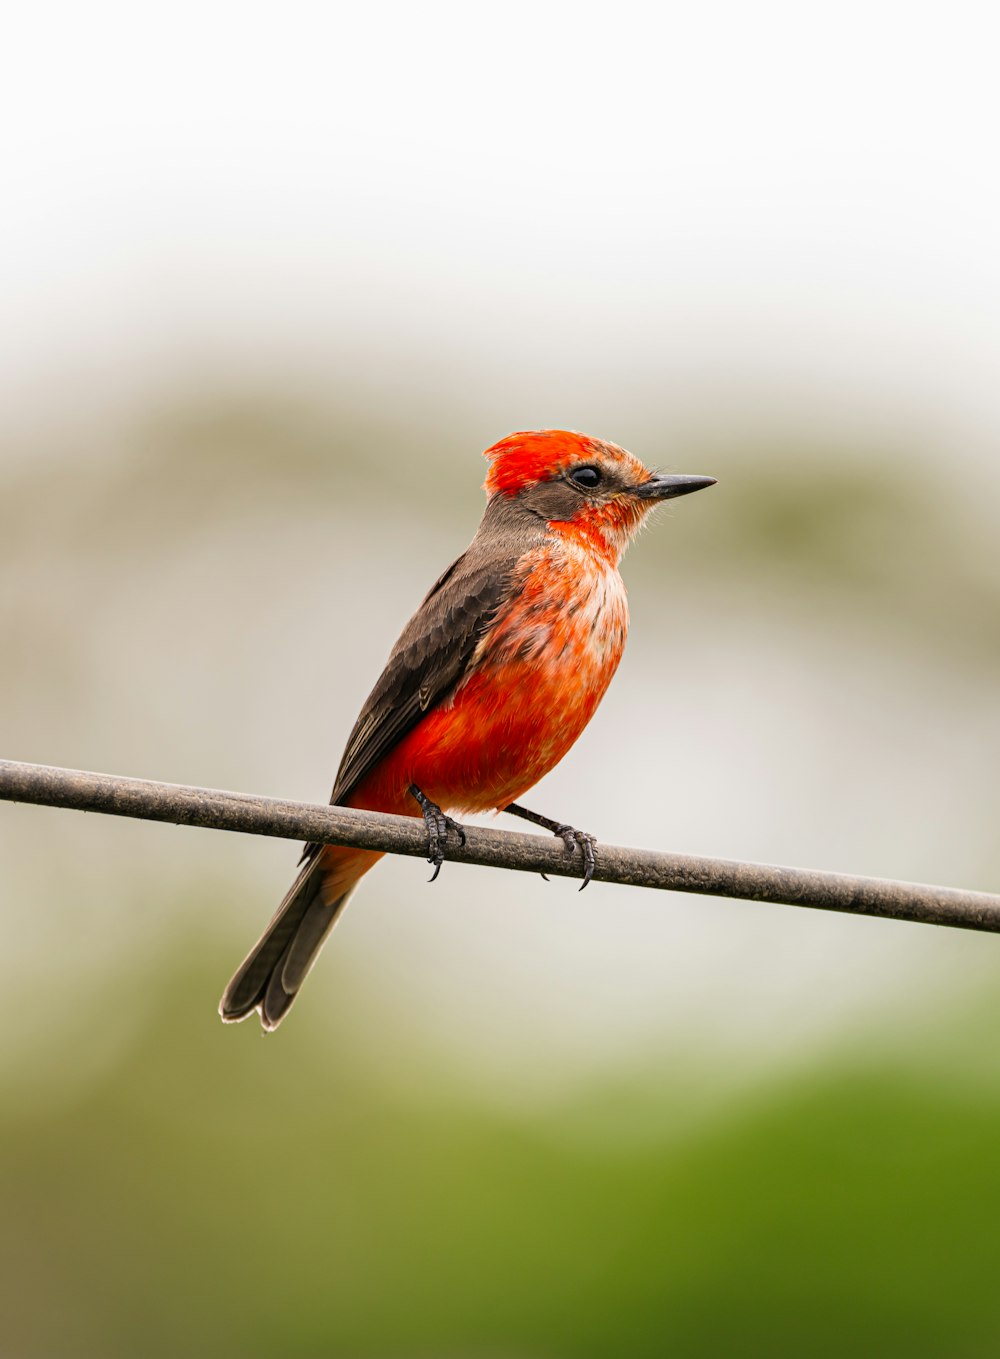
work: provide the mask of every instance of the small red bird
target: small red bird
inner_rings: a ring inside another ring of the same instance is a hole
[[[350,736],[330,800],[335,805],[424,817],[436,878],[450,829],[463,841],[462,828],[444,812],[508,811],[554,832],[573,854],[580,850],[585,887],[594,870],[594,837],[520,807],[517,800],[563,758],[593,715],[619,664],[629,624],[627,597],[617,565],[624,550],[652,506],[714,484],[713,477],[653,474],[623,448],[575,432],[547,430],[513,434],[488,449],[487,506],[472,544],[440,577],[404,629]],[[264,1029],[274,1030],[288,1010],[331,928],[360,879],[382,856],[377,852],[313,843],[305,848],[301,871],[263,935],[232,979],[219,1005],[223,1021],[236,1022],[258,1009]]]

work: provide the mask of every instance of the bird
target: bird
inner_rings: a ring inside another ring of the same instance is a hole
[[[514,433],[487,448],[486,508],[470,546],[440,575],[404,628],[347,741],[330,800],[335,805],[424,818],[434,880],[445,858],[450,833],[464,844],[464,830],[450,815],[505,811],[553,832],[581,862],[583,890],[596,868],[595,836],[525,808],[519,800],[566,755],[592,717],[620,663],[629,623],[628,601],[619,566],[623,552],[654,506],[715,484],[715,477],[656,473],[620,446],[575,431],[549,429]],[[266,1032],[275,1029],[287,1014],[323,944],[359,882],[382,856],[378,851],[308,843],[303,852],[300,871],[263,934],[232,978],[218,1007],[224,1022],[239,1022],[256,1011]]]

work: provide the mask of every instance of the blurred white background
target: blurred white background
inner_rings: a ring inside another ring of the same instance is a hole
[[[799,408],[854,425],[885,409],[910,432],[953,437],[956,455],[977,451],[992,470],[998,411],[995,372],[1000,302],[994,17],[989,6],[711,4],[694,7],[515,5],[496,12],[462,6],[176,5],[40,4],[8,16],[3,103],[3,387],[8,418],[27,398],[33,421],[43,400],[55,416],[95,394],[116,401],[151,374],[256,373],[267,381],[355,384],[395,393],[402,415],[416,398],[446,427],[440,403],[476,391],[498,425],[626,419],[629,392],[660,389],[666,419],[714,407],[718,420]]]

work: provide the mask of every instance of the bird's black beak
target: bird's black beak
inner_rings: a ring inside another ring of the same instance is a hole
[[[658,501],[688,494],[716,484],[716,478],[694,475],[668,475],[654,474],[649,480],[632,488],[632,494],[643,500]]]

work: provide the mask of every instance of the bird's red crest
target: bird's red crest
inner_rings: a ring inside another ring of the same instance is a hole
[[[594,442],[590,437],[573,431],[557,430],[515,432],[486,450],[484,455],[492,463],[484,486],[489,495],[499,492],[512,495],[524,487],[553,477],[570,464],[593,455]]]

